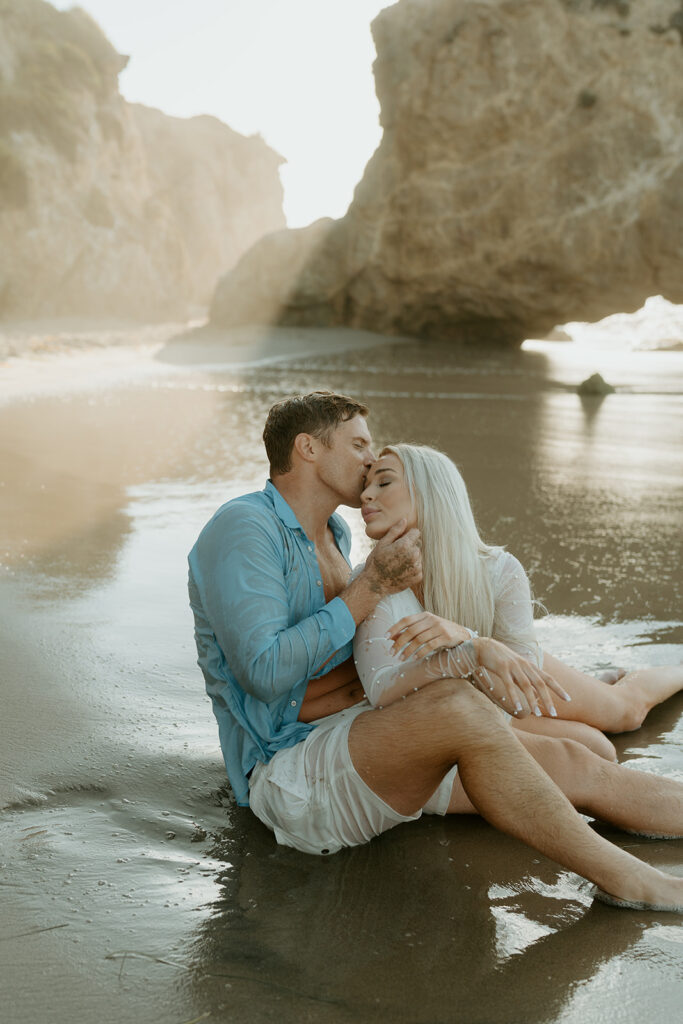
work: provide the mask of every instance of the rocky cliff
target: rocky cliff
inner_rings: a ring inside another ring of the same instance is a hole
[[[374,68],[384,133],[345,218],[320,221],[303,230],[279,232],[259,242],[217,287],[211,317],[223,326],[270,319],[287,324],[343,324],[382,332],[467,341],[515,344],[569,320],[596,320],[612,312],[636,309],[648,295],[662,294],[676,303],[683,300],[683,4],[676,0],[403,0],[379,14],[372,27],[378,55]]]
[[[208,303],[216,281],[260,236],[285,224],[278,167],[283,160],[258,137],[245,138],[212,117],[176,118],[123,101],[118,89],[118,74],[128,60],[115,51],[96,24],[79,8],[60,13],[42,0],[0,0],[0,315],[108,314],[168,318],[185,314],[192,305]]]

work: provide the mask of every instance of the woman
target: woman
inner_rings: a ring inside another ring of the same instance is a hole
[[[370,471],[360,502],[368,536],[376,540],[401,519],[406,519],[406,529],[416,526],[421,530],[423,550],[423,581],[418,593],[407,591],[385,598],[357,631],[354,651],[359,677],[372,704],[382,705],[406,695],[414,680],[406,668],[435,650],[457,646],[475,633],[497,639],[543,668],[566,690],[571,699],[550,703],[544,710],[536,703],[524,711],[532,711],[534,716],[511,720],[515,729],[578,740],[608,759],[616,760],[614,747],[601,732],[622,732],[638,728],[651,708],[683,688],[683,666],[654,668],[627,673],[613,685],[575,670],[541,651],[534,634],[532,601],[527,576],[516,558],[501,548],[488,546],[479,537],[463,479],[452,461],[442,453],[428,447],[400,444],[385,447]],[[516,708],[506,704],[512,715]],[[504,693],[500,703],[506,708]]]

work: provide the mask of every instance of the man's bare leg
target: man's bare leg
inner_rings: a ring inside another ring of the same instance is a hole
[[[567,868],[586,877],[617,898],[646,903],[653,906],[683,908],[683,879],[663,874],[605,840],[590,828],[546,771],[537,763],[499,714],[498,710],[464,680],[442,680],[389,707],[359,715],[349,733],[349,749],[355,768],[373,791],[401,814],[411,815],[424,806],[452,765],[457,762],[459,778],[470,802],[490,824],[525,842]],[[566,780],[579,767],[590,776],[575,795],[585,809],[623,827],[683,834],[683,785],[611,764],[573,742],[526,736],[526,743],[551,752],[554,745],[562,749],[561,763],[552,770]],[[605,770],[639,777],[627,783],[603,774]],[[603,800],[598,791],[609,783]],[[635,799],[635,809],[625,805]]]
[[[611,732],[630,731],[639,728],[647,714],[652,708],[683,689],[683,666],[666,666],[643,669],[628,672],[615,683],[609,684],[572,668],[550,655],[544,654],[543,669],[549,673],[565,688],[572,698],[571,702],[557,701],[556,706],[559,717],[567,720],[582,721],[599,729]]]

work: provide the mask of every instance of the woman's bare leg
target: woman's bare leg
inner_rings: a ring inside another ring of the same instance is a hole
[[[609,684],[572,668],[550,655],[544,653],[543,668],[565,688],[572,698],[571,702],[556,701],[558,716],[564,720],[581,721],[598,729],[614,733],[633,730],[639,728],[647,714],[652,708],[683,689],[683,666],[666,666],[636,670],[627,673],[614,684]]]
[[[529,716],[523,719],[511,719],[510,724],[513,728],[525,734],[544,735],[550,738],[561,739],[570,739],[581,743],[594,753],[612,762],[617,761],[616,749],[609,739],[600,731],[594,727],[578,721],[569,721],[544,717]]]
[[[642,902],[654,907],[683,910],[683,880],[663,873],[615,846],[591,829],[550,776],[552,772],[565,784],[582,810],[628,828],[683,834],[683,784],[611,764],[575,742],[528,735],[524,746],[487,699],[462,680],[441,680],[388,707],[359,714],[349,731],[349,750],[354,766],[367,785],[400,814],[410,815],[425,805],[452,764],[458,763],[458,775],[469,801],[490,824],[525,842],[567,868],[583,875],[617,898]],[[541,765],[542,759],[548,763],[548,772]],[[538,761],[524,747],[532,748]]]
[[[626,830],[640,833],[683,837],[683,785],[675,780],[630,768],[608,761],[575,740],[523,733],[520,729],[518,735],[522,744],[578,810],[592,817],[608,822]],[[478,813],[466,794],[460,779],[456,776],[448,813]]]

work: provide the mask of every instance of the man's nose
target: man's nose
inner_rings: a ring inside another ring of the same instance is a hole
[[[371,448],[368,448],[365,460],[365,464],[368,468],[374,464],[377,460],[375,455]]]

